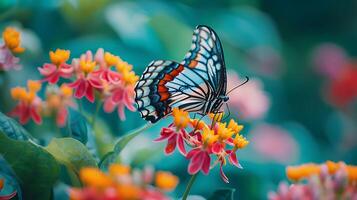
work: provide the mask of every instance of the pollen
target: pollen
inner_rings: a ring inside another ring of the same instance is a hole
[[[108,52],[107,51],[104,55],[104,59],[108,67],[109,66],[113,66],[117,65],[117,64],[120,60],[120,58],[119,57],[112,54]]]
[[[175,125],[178,129],[183,128],[185,128],[188,124],[190,122],[189,113],[185,111],[181,110],[177,108],[174,108],[172,112],[172,115],[174,119],[174,123]]]
[[[81,60],[80,63],[80,68],[83,72],[88,73],[92,72],[95,68],[96,66],[96,62],[94,61],[87,61]]]
[[[171,191],[176,188],[177,185],[179,181],[179,178],[171,173],[170,172],[158,171],[155,176],[155,185],[159,188],[166,191]]]
[[[59,65],[66,62],[69,58],[70,56],[70,52],[69,50],[57,49],[54,51],[50,51],[49,53],[50,59],[52,63],[58,66]]]
[[[7,27],[4,31],[3,33],[3,37],[5,45],[14,53],[21,53],[25,50],[24,48],[20,46],[21,41],[20,40],[20,34],[16,29],[11,27]]]
[[[37,81],[29,80],[27,82],[27,86],[30,92],[34,93],[38,92],[41,88],[41,82]]]
[[[246,138],[239,134],[237,134],[233,141],[233,143],[235,146],[235,148],[240,149],[245,148],[249,143],[249,142]]]

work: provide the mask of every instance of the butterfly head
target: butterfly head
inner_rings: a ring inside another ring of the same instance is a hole
[[[223,101],[225,104],[229,99],[230,98],[226,95],[221,95],[217,98]]]

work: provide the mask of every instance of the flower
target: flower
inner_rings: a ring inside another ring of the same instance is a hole
[[[324,43],[320,45],[314,50],[313,57],[313,66],[316,68],[317,72],[329,78],[330,79],[334,79],[338,77],[340,73],[345,67],[348,64],[349,60],[348,56],[344,49],[343,49],[339,46],[332,43]]]
[[[72,67],[74,68],[76,75],[76,80],[68,85],[76,90],[74,96],[79,99],[86,97],[89,101],[93,103],[95,100],[94,91],[103,88],[102,81],[99,75],[99,71],[96,71],[96,63],[97,62],[93,61],[93,56],[91,51],[87,51],[86,54],[80,55],[82,56],[78,59],[73,59],[72,62]]]
[[[4,44],[0,45],[0,70],[9,71],[7,70],[14,69],[19,69],[20,65],[18,64],[20,59],[13,54],[21,53],[25,50],[24,48],[20,46],[20,33],[15,29],[11,27],[7,27],[4,31],[2,35],[3,36]]]
[[[201,171],[205,174],[208,174],[211,168],[213,168],[216,164],[220,163],[220,173],[222,178],[225,182],[229,181],[223,171],[223,166],[227,164],[226,159],[228,158],[229,162],[239,168],[242,168],[238,161],[236,154],[237,150],[245,148],[249,143],[247,139],[240,134],[243,127],[232,119],[228,122],[228,126],[226,122],[221,122],[223,114],[211,114],[209,126],[203,119],[191,119],[188,112],[175,108],[172,111],[173,123],[168,126],[163,128],[160,133],[160,137],[154,141],[160,141],[167,140],[167,144],[165,148],[165,154],[172,154],[177,145],[179,152],[189,160],[188,169],[188,174],[195,174]],[[186,154],[186,145],[190,148],[189,152]],[[216,159],[211,166],[211,161],[215,157]]]
[[[284,164],[288,164],[297,160],[299,156],[300,149],[298,143],[289,131],[279,126],[274,125],[265,123],[256,125],[251,132],[252,137],[250,139],[252,142],[252,147],[254,151],[261,155],[262,159],[270,160],[273,161]],[[277,147],[279,148],[272,148]]]
[[[116,65],[119,62],[120,58],[108,52],[104,52],[104,49],[100,48],[99,48],[96,53],[94,57],[94,59],[99,65],[99,73],[101,78],[109,83],[114,84],[119,84],[119,82],[122,78],[120,73],[117,72],[112,70],[112,67]]]
[[[301,199],[353,199],[357,198],[357,186],[356,188],[357,178],[350,175],[356,173],[357,166],[347,165],[343,162],[336,163],[331,161],[328,161],[320,165],[312,163],[306,164],[299,166],[287,167],[287,176],[297,182],[289,186],[288,184],[284,182],[280,183],[277,192],[270,192],[268,196],[270,200],[278,200]],[[302,180],[308,180],[303,183]]]
[[[169,199],[164,192],[172,191],[177,185],[179,181],[177,177],[169,172],[159,171],[156,173],[155,184],[143,179],[145,171],[141,171],[137,169],[131,170],[130,166],[118,164],[111,164],[109,167],[109,173],[104,173],[97,168],[85,167],[80,170],[80,178],[84,185],[84,188],[71,188],[69,192],[70,199],[77,200],[94,200],[113,199],[128,200],[135,199],[150,200],[154,199],[161,200],[165,200]]]
[[[50,51],[49,53],[50,59],[52,63],[45,63],[42,67],[38,67],[38,69],[41,75],[45,77],[43,80],[48,82],[52,84],[56,84],[58,81],[60,77],[65,78],[70,78],[72,75],[73,71],[73,67],[70,65],[66,63],[69,58],[70,54],[69,50],[56,49],[56,51]]]
[[[165,191],[171,191],[176,188],[177,185],[179,181],[178,177],[169,172],[159,171],[157,171],[155,177],[155,185],[159,188]]]
[[[248,83],[238,89],[234,91],[237,95],[230,95],[230,99],[228,102],[231,107],[239,112],[244,119],[253,120],[263,118],[267,112],[270,106],[270,100],[267,93],[263,89],[263,83],[258,79],[251,79]],[[228,88],[232,88],[241,82],[241,79],[237,76],[235,72],[229,72],[227,78],[227,82]]]
[[[42,123],[42,118],[40,114],[40,112],[42,108],[42,100],[38,97],[36,93],[41,89],[41,84],[39,81],[35,81],[29,80],[27,83],[27,89],[22,87],[16,87],[11,89],[11,95],[13,99],[18,101],[18,103],[15,107],[10,113],[11,116],[15,117],[19,117],[19,120],[21,124],[25,124],[26,123],[31,119],[33,119],[35,123],[40,124]]]
[[[58,89],[58,87],[54,85],[50,85],[46,88],[46,92],[45,111],[48,114],[53,114],[56,116],[56,120],[57,126],[62,127],[66,125],[68,113],[68,107],[73,107],[76,105],[75,104],[72,97],[73,93],[73,89],[71,88],[66,84],[62,84]]]
[[[19,45],[21,45],[20,37],[20,34],[16,29],[11,27],[7,27],[4,31],[2,35],[3,37],[4,42],[6,47],[11,50],[12,53],[22,53],[25,49]]]

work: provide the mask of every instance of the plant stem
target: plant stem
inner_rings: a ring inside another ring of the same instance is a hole
[[[81,115],[83,116],[83,108],[82,103],[80,99],[77,99],[78,104],[78,108]]]
[[[93,131],[95,131],[95,129],[96,119],[99,112],[100,108],[102,104],[102,103],[101,101],[97,101],[96,105],[96,109],[93,115],[91,124],[92,124]]]
[[[186,200],[189,194],[191,188],[198,174],[198,171],[196,174],[192,175],[190,179],[183,195],[182,200]]]

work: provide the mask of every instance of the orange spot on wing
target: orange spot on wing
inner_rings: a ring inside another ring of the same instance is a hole
[[[183,65],[179,65],[179,67],[178,67],[170,72],[170,73],[165,75],[163,79],[159,81],[158,86],[158,90],[160,97],[161,95],[160,101],[164,101],[168,99],[170,97],[170,93],[168,91],[167,87],[164,85],[168,82],[172,81],[177,75],[184,70],[184,66]]]
[[[190,68],[195,68],[197,66],[198,62],[196,60],[192,60],[189,65]]]

